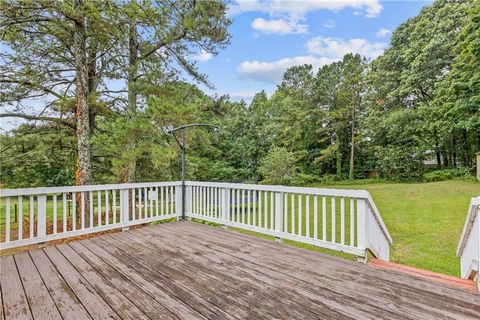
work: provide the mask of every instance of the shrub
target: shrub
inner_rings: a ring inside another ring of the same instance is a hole
[[[437,170],[425,173],[422,176],[422,180],[427,182],[442,181],[449,180],[457,178],[468,180],[474,179],[470,172],[467,168],[452,168],[454,169],[449,169]]]
[[[259,171],[263,177],[262,183],[267,184],[284,185],[290,185],[297,174],[297,170],[296,161],[294,154],[286,149],[281,147],[274,147],[263,160],[260,165]]]

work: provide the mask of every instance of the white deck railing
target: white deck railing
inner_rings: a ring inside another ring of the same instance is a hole
[[[479,274],[480,268],[480,197],[476,197],[471,199],[464,227],[457,250],[457,255],[460,259],[461,269],[461,278],[472,279],[477,278],[478,287],[480,290],[480,278]]]
[[[77,236],[119,228],[126,228],[133,225],[147,223],[177,217],[181,214],[177,205],[181,203],[181,182],[161,182],[155,183],[121,184],[66,187],[19,189],[6,189],[0,190],[0,250]]]
[[[186,182],[185,216],[244,229],[352,254],[364,259],[367,249],[380,259],[388,260],[391,238],[369,193],[361,190],[328,189],[204,182]],[[147,183],[23,189],[0,189],[0,227],[0,250],[55,240],[178,217],[182,216],[181,182]]]
[[[292,240],[325,248],[345,252],[362,258],[366,258],[366,250],[370,251],[377,257],[384,260],[389,260],[389,251],[392,240],[368,191],[356,190],[328,189],[239,184],[200,182],[188,182],[186,193],[186,216],[269,235],[282,239]]]

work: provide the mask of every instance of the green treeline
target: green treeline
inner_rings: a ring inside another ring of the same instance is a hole
[[[188,180],[260,182],[278,184],[302,184],[323,178],[356,179],[374,176],[415,179],[433,168],[472,171],[476,152],[480,151],[480,1],[436,1],[393,31],[389,48],[372,62],[357,54],[347,54],[341,60],[315,70],[309,65],[291,67],[284,73],[282,81],[271,96],[262,91],[256,94],[251,103],[231,101],[228,96],[208,96],[195,85],[181,80],[186,73],[198,82],[209,85],[207,76],[200,73],[189,59],[193,48],[215,54],[228,45],[230,21],[226,15],[225,3],[213,1],[160,2],[165,6],[152,6],[150,2],[107,5],[103,7],[82,1],[50,7],[43,1],[27,8],[18,1],[3,2],[0,17],[2,45],[9,47],[1,55],[0,105],[14,111],[0,115],[21,117],[29,121],[9,133],[0,135],[0,183],[10,187],[165,180],[178,179],[180,174],[179,149],[173,137],[165,132],[168,127],[195,122],[205,122],[221,126],[218,132],[201,129],[188,130]],[[45,112],[35,117],[28,114],[28,104],[39,98],[45,103]],[[88,144],[80,143],[83,138],[79,129],[88,128]],[[81,111],[87,111],[86,121],[80,121]],[[91,159],[83,168],[81,159]],[[79,92],[83,82],[85,92]]]

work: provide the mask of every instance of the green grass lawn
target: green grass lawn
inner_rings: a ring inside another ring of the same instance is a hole
[[[415,267],[457,276],[460,272],[459,261],[455,254],[465,220],[471,197],[480,195],[480,182],[453,181],[409,184],[405,183],[392,183],[345,185],[337,185],[321,186],[333,188],[363,189],[370,192],[391,235],[394,243],[391,249],[391,261]]]

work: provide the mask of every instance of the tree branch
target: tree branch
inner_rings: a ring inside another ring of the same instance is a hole
[[[54,118],[55,117],[41,116],[30,115],[19,113],[2,113],[4,114],[0,114],[0,118],[12,117],[21,118],[28,120],[32,120],[45,121],[53,122],[61,124],[71,128],[75,130],[76,128],[75,124],[68,121],[64,119]]]

